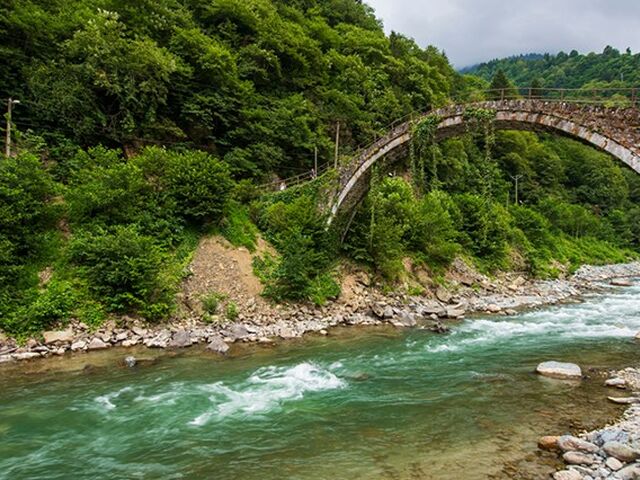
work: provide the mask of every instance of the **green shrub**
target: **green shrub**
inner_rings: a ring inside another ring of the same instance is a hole
[[[238,318],[239,314],[238,308],[236,303],[232,301],[229,301],[226,307],[225,315],[226,313],[226,318],[230,321],[234,321]]]
[[[162,317],[169,313],[173,306],[172,293],[166,278],[162,274],[164,266],[169,260],[168,255],[155,243],[153,238],[141,235],[135,227],[126,227],[118,226],[111,230],[99,230],[92,232],[80,232],[73,240],[70,246],[70,261],[78,266],[81,273],[87,280],[90,288],[105,305],[108,311],[119,312],[137,312],[154,319]]]
[[[462,222],[459,228],[463,245],[476,257],[487,262],[489,268],[499,268],[505,264],[510,226],[510,217],[507,211],[501,206],[494,203],[489,199],[470,194],[461,194],[454,197],[461,214]]]
[[[218,310],[221,301],[225,300],[227,298],[226,295],[216,292],[212,292],[205,295],[201,298],[201,302],[204,312],[212,315],[216,314]]]
[[[326,217],[319,212],[314,199],[311,195],[303,193],[297,197],[291,198],[289,202],[275,201],[264,208],[260,218],[263,229],[280,254],[278,260],[271,257],[254,260],[254,268],[265,285],[264,294],[277,301],[288,300],[304,300],[313,298],[320,302],[319,295],[331,289],[317,289],[318,277],[325,275],[335,260],[335,242],[332,232],[326,228]]]
[[[258,230],[251,220],[248,213],[247,208],[234,201],[229,204],[221,226],[223,236],[231,243],[235,246],[242,246],[246,248],[251,252],[255,251],[258,233]]]

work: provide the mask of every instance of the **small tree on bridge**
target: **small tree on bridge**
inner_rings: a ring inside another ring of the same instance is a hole
[[[517,90],[513,84],[506,75],[502,69],[499,69],[494,76],[490,86],[489,99],[494,100],[512,99],[518,96]]]

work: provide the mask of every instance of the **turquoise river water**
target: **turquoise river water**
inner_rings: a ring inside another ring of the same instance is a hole
[[[557,461],[553,455],[536,452],[537,437],[597,426],[619,415],[621,408],[607,404],[602,370],[639,363],[640,347],[632,338],[640,329],[640,286],[587,297],[583,303],[554,307],[510,317],[480,317],[457,324],[449,335],[436,335],[420,330],[397,331],[389,328],[335,330],[329,337],[313,337],[272,347],[235,345],[231,355],[224,359],[195,348],[178,354],[135,349],[133,353],[144,361],[131,370],[120,365],[125,349],[0,367],[0,479],[234,479],[251,480],[300,479],[435,479],[544,478]],[[590,379],[571,384],[542,378],[532,373],[538,362],[552,359],[578,362]]]

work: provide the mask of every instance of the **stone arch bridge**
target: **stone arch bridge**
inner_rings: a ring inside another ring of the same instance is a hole
[[[412,127],[416,122],[429,116],[435,116],[439,120],[435,135],[438,141],[465,133],[468,118],[465,114],[470,108],[491,110],[495,112],[494,128],[505,130],[520,130],[549,131],[572,137],[610,154],[640,174],[640,110],[636,107],[635,88],[632,102],[627,101],[618,106],[612,106],[613,102],[592,99],[584,100],[545,99],[541,98],[506,99],[448,106],[416,117],[393,127],[387,134],[359,152],[347,162],[338,167],[338,183],[329,204],[329,224],[351,212],[367,193],[372,166],[383,159],[389,164],[407,156],[412,133]]]

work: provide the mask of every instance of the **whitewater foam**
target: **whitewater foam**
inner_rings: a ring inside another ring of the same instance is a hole
[[[346,383],[335,375],[329,370],[311,363],[306,362],[290,367],[277,367],[273,366],[262,368],[254,373],[244,382],[235,386],[228,386],[223,381],[200,387],[212,394],[209,398],[214,407],[198,416],[188,423],[194,426],[201,426],[207,423],[214,417],[220,419],[238,414],[247,415],[252,415],[279,410],[284,402],[299,400],[307,393],[338,389],[345,387]]]

